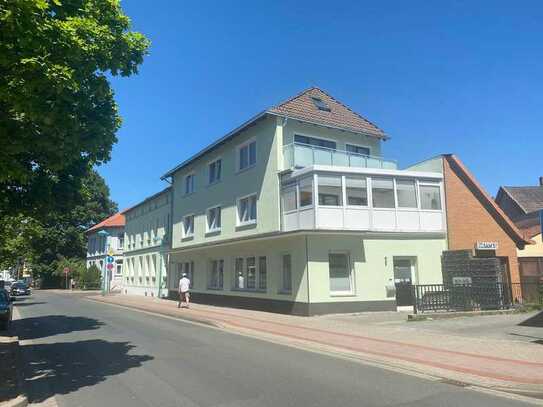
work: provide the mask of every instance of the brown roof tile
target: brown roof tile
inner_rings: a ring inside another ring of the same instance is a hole
[[[329,95],[319,88],[312,87],[272,108],[268,109],[269,113],[276,114],[313,123],[365,134],[376,137],[386,139],[387,137],[383,130]],[[330,107],[330,111],[321,110],[315,104],[313,98],[319,98]]]
[[[503,186],[502,188],[518,205],[526,214],[543,209],[543,186],[535,186],[517,187]]]

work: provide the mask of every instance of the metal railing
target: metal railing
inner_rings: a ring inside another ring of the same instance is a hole
[[[342,150],[339,150],[299,143],[293,143],[283,146],[284,162],[285,168],[304,167],[314,165],[323,165],[366,168],[389,169],[398,169],[396,160],[386,160],[380,157],[359,154]]]
[[[510,284],[498,282],[494,283],[482,283],[461,285],[445,284],[412,285],[412,291],[414,312],[460,311],[491,310],[504,309],[523,304],[543,304],[543,285],[536,283],[514,283]]]

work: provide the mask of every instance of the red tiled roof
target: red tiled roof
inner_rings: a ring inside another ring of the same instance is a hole
[[[124,212],[126,212],[127,211],[123,211],[115,214],[97,224],[93,226],[87,230],[87,233],[101,229],[109,227],[120,227],[125,225],[125,217]]]
[[[312,87],[272,108],[266,111],[270,113],[322,125],[365,134],[384,139],[388,138],[384,131],[322,90],[316,87]],[[322,100],[330,109],[330,111],[321,110],[315,104],[313,98],[317,98]]]

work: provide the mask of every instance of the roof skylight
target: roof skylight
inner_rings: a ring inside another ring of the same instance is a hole
[[[315,97],[311,97],[312,100],[316,107],[320,110],[330,112],[331,110],[327,103],[324,102],[321,98]]]

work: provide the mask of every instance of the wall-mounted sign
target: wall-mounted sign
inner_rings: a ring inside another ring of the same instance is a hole
[[[459,277],[453,277],[452,279],[453,285],[468,285],[472,284],[472,279],[471,277],[467,277],[461,276]]]
[[[498,242],[487,242],[483,241],[481,242],[477,242],[475,248],[478,250],[497,250],[498,248]]]

